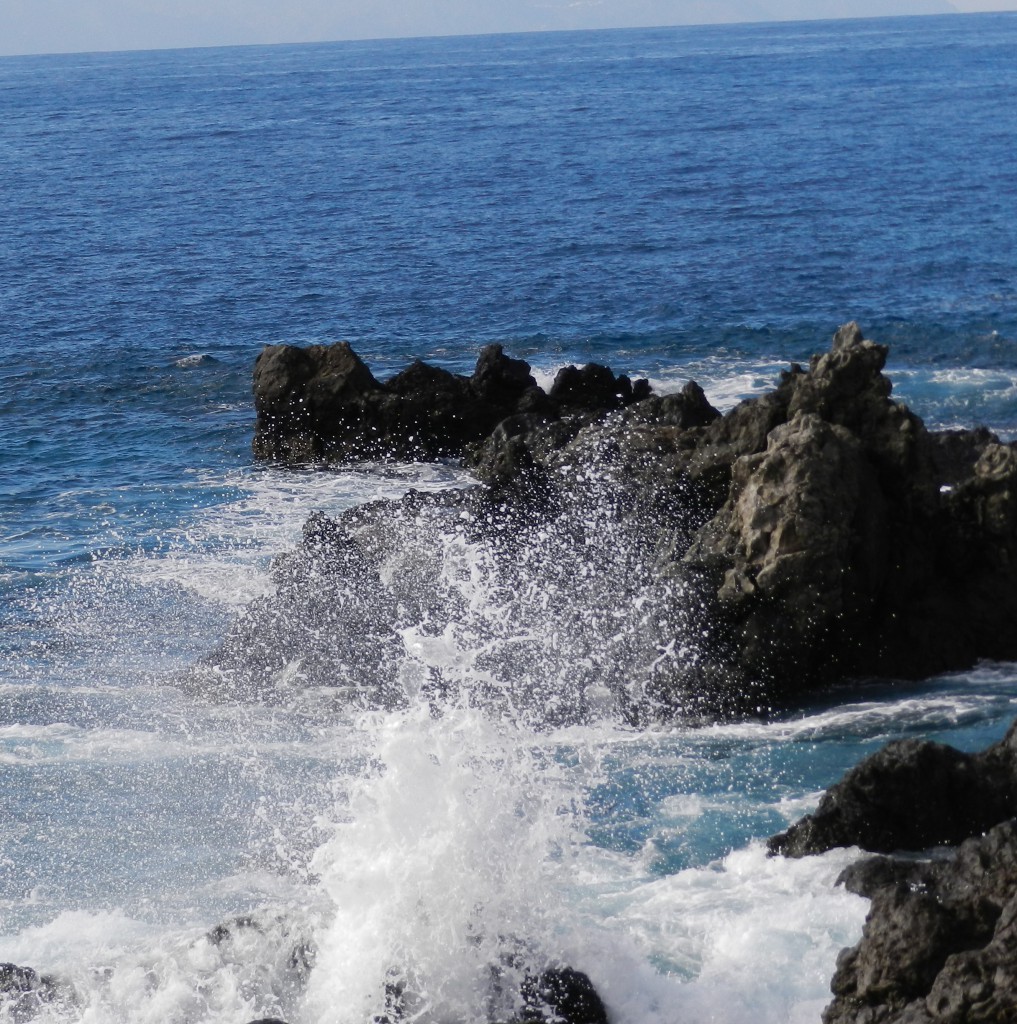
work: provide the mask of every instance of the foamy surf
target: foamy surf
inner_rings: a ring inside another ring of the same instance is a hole
[[[120,912],[65,912],[49,922],[0,939],[0,958],[42,964],[67,986],[67,1001],[43,1007],[39,1021],[189,1020],[217,1024],[276,1013],[294,1024],[361,1023],[392,1009],[393,991],[407,1016],[429,1024],[504,1020],[519,1009],[520,979],[550,963],[569,964],[589,975],[617,1024],[816,1021],[837,951],[858,935],[866,904],[833,885],[854,852],[841,851],[805,861],[769,860],[759,844],[665,877],[647,875],[641,858],[609,853],[589,844],[587,795],[607,777],[615,736],[603,726],[540,739],[510,723],[492,721],[476,709],[458,708],[436,720],[425,706],[407,712],[359,721],[360,755],[326,785],[312,828],[324,836],[306,860],[307,873],[246,873],[212,883],[206,896],[224,907],[238,895],[262,900],[241,918],[202,923],[196,906],[173,921],[146,920]],[[283,859],[304,841],[292,832],[276,832]],[[332,733],[335,755],[348,754],[353,734]],[[682,817],[693,818],[710,809],[704,802],[681,807]]]

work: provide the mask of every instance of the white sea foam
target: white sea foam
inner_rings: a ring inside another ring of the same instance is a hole
[[[616,372],[624,372],[633,379],[646,378],[655,393],[665,395],[680,391],[689,381],[694,380],[703,388],[711,404],[724,413],[744,399],[761,395],[773,389],[781,371],[789,367],[784,363],[753,363],[742,367],[717,359],[703,359],[667,366],[656,366],[649,370],[612,367]],[[546,391],[550,389],[558,372],[565,364],[548,367],[532,367],[531,372],[538,385]]]
[[[467,473],[442,465],[394,464],[331,472],[276,471],[227,475],[221,482],[201,481],[202,490],[216,485],[234,493],[226,501],[201,509],[188,523],[162,537],[154,557],[150,552],[129,562],[128,571],[150,583],[176,586],[234,611],[273,590],[267,571],[268,560],[295,547],[305,520],[314,510],[336,515],[353,506],[375,499],[398,497],[411,487],[428,492],[459,486],[471,481]]]
[[[173,365],[178,368],[189,369],[216,362],[215,358],[208,354],[204,353],[194,353],[181,357],[174,361]]]
[[[796,719],[767,722],[749,720],[735,723],[723,723],[705,727],[700,734],[770,742],[793,741],[814,741],[831,738],[888,736],[905,730],[926,731],[951,728],[982,721],[1017,708],[1017,700],[1010,697],[1002,698],[1005,708],[1000,708],[1000,699],[990,694],[957,694],[946,696],[927,695],[919,697],[860,702],[841,706],[817,713],[808,713]]]
[[[837,875],[856,853],[846,850],[796,861],[767,857],[762,844],[754,844],[709,867],[689,870],[630,888],[619,894],[599,893],[596,900],[609,906],[601,922],[614,935],[628,936],[631,956],[639,963],[656,965],[652,975],[646,968],[630,975],[627,964],[610,959],[591,972],[622,1021],[700,1024],[766,1024],[792,1021],[798,1024],[815,1024],[829,998],[829,983],[836,955],[842,947],[857,941],[868,903],[834,886]]]
[[[76,762],[98,765],[148,764],[175,759],[195,760],[204,757],[224,758],[231,755],[241,760],[253,754],[255,741],[258,757],[272,757],[293,752],[293,740],[284,736],[274,738],[262,734],[253,738],[250,718],[238,724],[232,734],[220,730],[203,734],[182,725],[178,734],[139,729],[120,729],[77,726],[61,722],[42,725],[0,725],[0,765],[72,765]],[[309,760],[330,761],[334,755],[334,740],[323,729],[317,738],[301,738],[300,757]]]
[[[975,389],[981,393],[990,392],[1010,396],[1017,395],[1017,376],[999,369],[968,367],[954,367],[935,370],[926,378],[929,383],[946,388],[951,392],[969,389]]]
[[[0,958],[39,966],[70,982],[78,996],[72,1009],[47,1008],[39,1019],[95,1022],[178,1020],[224,1024],[272,1013],[298,1024],[364,1024],[398,988],[409,1017],[424,1023],[506,1019],[517,1002],[521,975],[554,961],[588,973],[617,1024],[817,1024],[838,949],[857,940],[867,904],[832,884],[854,852],[840,851],[799,861],[769,859],[758,843],[711,864],[659,879],[641,876],[638,860],[592,848],[584,841],[584,795],[599,776],[613,735],[603,727],[569,731],[572,756],[559,755],[561,736],[540,738],[464,706],[436,720],[424,706],[407,712],[361,721],[372,768],[355,778],[342,776],[339,799],[327,813],[330,834],[317,850],[304,891],[279,878],[239,876],[216,883],[212,903],[254,887],[277,908],[255,916],[257,927],[235,929],[228,942],[210,944],[204,932],[215,921],[163,925],[133,919],[122,913],[66,912],[45,925],[0,937]],[[317,950],[306,992],[289,975],[294,950],[307,941]]]
[[[427,1021],[468,1019],[492,1000],[505,999],[509,1011],[523,966],[537,966],[561,956],[564,892],[581,835],[580,795],[563,781],[552,759],[533,748],[531,738],[514,727],[498,727],[480,712],[462,708],[434,721],[425,706],[374,725],[373,774],[356,782],[331,839],[315,855],[314,866],[335,906],[335,918],[320,943],[319,962],[308,997],[311,1019],[324,1019],[331,1009],[335,1020],[356,1024],[385,1009],[386,985],[400,985],[410,1012]],[[502,997],[492,986],[492,968],[505,973]]]
[[[714,360],[703,360],[659,369],[650,378],[650,382],[655,391],[661,394],[673,393],[680,390],[691,380],[695,380],[703,389],[710,403],[721,412],[727,412],[743,400],[761,395],[773,390],[781,371],[787,369],[787,364],[753,364],[740,367]]]
[[[522,976],[553,962],[588,972],[617,1024],[818,1024],[839,948],[857,940],[866,904],[833,885],[851,851],[794,861],[767,858],[759,842],[665,877],[652,840],[664,833],[680,841],[713,815],[734,820],[763,806],[787,821],[813,807],[818,795],[810,786],[776,786],[761,795],[652,785],[661,772],[693,772],[712,758],[719,769],[734,750],[977,722],[1013,699],[1012,669],[983,665],[969,691],[958,677],[945,692],[909,693],[891,701],[856,701],[791,720],[638,733],[617,726],[605,682],[623,671],[627,632],[642,628],[637,601],[612,606],[614,579],[632,579],[629,564],[569,565],[564,579],[541,576],[559,556],[552,536],[543,537],[544,550],[521,555],[532,574],[517,582],[500,580],[484,550],[459,538],[436,540],[411,556],[431,559],[459,599],[457,615],[440,629],[423,622],[404,628],[401,679],[408,707],[352,721],[316,720],[318,692],[280,708],[216,708],[153,698],[154,688],[131,693],[150,704],[150,724],[11,724],[0,729],[0,762],[30,768],[104,767],[173,759],[212,758],[259,789],[252,813],[250,865],[229,867],[184,895],[124,896],[135,914],[74,911],[0,937],[0,957],[62,975],[79,994],[73,1007],[44,1007],[39,1024],[61,1021],[229,1024],[275,1014],[295,1024],[363,1024],[397,998],[416,1024],[464,1024],[512,1017]],[[416,486],[446,487],[459,481],[457,474],[406,467],[379,480],[371,474],[255,474],[230,480],[231,495],[202,510],[153,551],[91,567],[119,604],[99,600],[78,622],[98,629],[111,607],[137,609],[136,591],[116,580],[123,571],[138,589],[177,591],[230,608],[267,591],[267,560],[292,546],[310,510],[340,511],[355,501]],[[598,848],[588,839],[597,823],[591,796],[609,782],[646,800],[651,837],[643,850]],[[586,723],[555,731],[530,729],[526,705],[557,694],[598,703]],[[111,646],[150,661],[160,653],[153,632],[180,628],[154,618]],[[224,907],[252,910],[269,907],[225,944],[206,937]],[[318,952],[306,989],[294,981],[289,964],[305,942]],[[427,684],[438,678],[452,696],[440,714],[427,702]],[[43,883],[11,909],[51,905]],[[101,685],[68,689],[84,698],[108,695]],[[603,533],[608,555],[618,554],[617,535]],[[161,767],[155,776],[168,787],[180,782]],[[394,561],[386,567],[394,586],[402,578]]]

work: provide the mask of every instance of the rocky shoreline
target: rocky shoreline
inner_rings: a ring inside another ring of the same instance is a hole
[[[531,1024],[551,1021],[561,1024],[609,1024],[607,1012],[599,994],[586,974],[566,965],[541,959],[526,943],[506,941],[498,960],[489,965],[487,1019],[504,1024]],[[264,912],[238,917],[218,925],[191,943],[191,950],[197,960],[217,960],[224,964],[257,957],[252,967],[272,976],[270,996],[276,1013],[300,1001],[317,960],[317,947],[281,914]],[[70,980],[13,964],[0,962],[0,1015],[16,1024],[28,1024],[50,1009],[71,1020],[75,1011],[87,1012],[87,1001],[81,997]],[[384,1008],[364,1024],[392,1024],[413,1019],[420,998],[395,964],[383,992]],[[262,1017],[248,1024],[286,1024],[280,1017]]]
[[[489,346],[469,379],[418,363],[388,382],[378,382],[349,346],[267,347],[255,366],[256,457],[284,464],[328,467],[377,457],[460,460],[480,481],[476,486],[371,503],[334,518],[311,515],[299,548],[274,565],[274,596],[256,602],[184,683],[216,699],[287,700],[297,686],[328,689],[339,706],[394,708],[409,699],[393,668],[406,653],[401,631],[420,622],[437,635],[470,612],[449,565],[448,538],[479,546],[485,558],[484,587],[517,596],[536,572],[542,615],[561,614],[566,672],[547,673],[539,651],[513,644],[509,658],[484,664],[502,683],[470,698],[532,709],[536,723],[559,724],[609,713],[634,723],[762,711],[803,698],[811,688],[854,676],[921,677],[990,659],[1017,660],[1017,449],[983,428],[935,433],[892,395],[884,370],[887,352],[851,323],[839,330],[829,351],[783,374],[773,391],[720,415],[693,381],[678,394],[654,395],[648,385],[595,366],[566,368],[545,393],[524,364]],[[918,739],[894,742],[856,766],[824,796],[817,810],[768,843],[773,856],[801,857],[852,845],[873,854],[845,871],[840,883],[872,900],[863,938],[839,957],[823,1024],[997,1024],[1017,1017],[1017,722],[1002,741],[976,755]],[[606,1013],[588,978],[567,967],[551,964],[524,979],[521,1020],[557,1019],[575,1024],[606,1024]],[[0,966],[0,1005],[16,1021],[29,1021],[50,1005],[74,1006],[75,994],[65,981],[5,963]],[[250,918],[213,928],[205,941],[218,951],[245,929],[279,935],[280,975],[299,988],[313,967],[313,950],[282,923]],[[433,704],[461,695],[454,678],[431,668],[416,683]],[[393,988],[387,1022],[400,1019],[405,994]],[[550,689],[524,691],[543,675],[550,675]],[[604,621],[619,631],[617,644],[603,638]]]
[[[872,901],[860,943],[840,954],[831,987],[834,998],[823,1014],[823,1024],[996,1024],[1017,1020],[1017,800],[1017,722],[1000,742],[977,754],[967,754],[945,745],[916,739],[893,742],[860,763],[824,795],[816,811],[769,841],[773,855],[807,856],[838,846],[854,846],[879,856],[858,860],[842,874],[839,883]]]
[[[313,416],[290,412],[328,364],[328,354],[299,387],[275,372],[293,353],[266,349],[255,375],[259,456],[291,461],[313,456],[330,463],[379,453],[356,439],[388,437],[394,454],[455,456],[473,471],[483,485],[456,497],[419,496],[309,527],[298,563],[298,591],[309,583],[323,545],[333,566],[341,549],[375,586],[384,554],[363,555],[380,519],[404,520],[443,507],[480,535],[501,528],[518,537],[540,525],[567,522],[558,538],[574,532],[570,516],[598,501],[644,553],[631,567],[657,586],[639,591],[660,603],[658,621],[675,633],[654,638],[658,648],[693,633],[706,641],[642,682],[640,703],[613,696],[630,722],[757,710],[800,698],[816,685],[852,677],[921,677],[973,665],[978,659],[1017,659],[1017,450],[984,428],[935,433],[892,395],[884,370],[887,352],[850,323],[837,332],[831,350],[785,372],[774,390],[720,415],[693,381],[678,395],[658,396],[603,368],[564,371],[547,395],[537,389],[527,366],[485,349],[473,378],[457,378],[456,389],[475,396],[496,380],[501,404],[467,428],[447,409],[436,418],[438,437],[425,440],[419,412],[405,413],[413,438],[391,445],[394,399],[371,377],[371,401],[355,394],[364,377],[351,350],[341,352],[349,373],[329,383],[336,405],[316,403]],[[1004,740],[978,755],[917,739],[893,743],[861,763],[826,794],[815,812],[769,842],[772,855],[805,856],[838,846],[856,846],[879,856],[857,861],[839,881],[872,901],[862,940],[840,955],[823,1024],[995,1024],[1017,1019],[1017,722]],[[372,400],[387,410],[376,426],[369,425]],[[334,425],[360,417],[338,444]],[[498,550],[511,559],[519,545],[505,542]],[[408,393],[398,377],[389,394]]]
[[[369,504],[334,520],[311,517],[301,549],[277,568],[277,596],[255,605],[203,667],[203,687],[234,697],[265,698],[298,659],[301,684],[322,684],[329,664],[384,665],[399,654],[396,632],[422,613],[438,628],[459,612],[432,554],[438,537],[455,533],[484,543],[501,581],[510,586],[521,562],[555,576],[551,558],[537,551],[537,537],[549,538],[560,561],[584,564],[607,581],[591,602],[609,602],[612,616],[634,601],[653,608],[656,634],[632,627],[626,650],[604,650],[602,678],[585,680],[561,702],[577,718],[592,713],[586,692],[607,687],[619,713],[632,723],[763,711],[801,699],[812,688],[855,677],[916,678],[968,667],[980,659],[1017,660],[1017,447],[982,429],[934,432],[898,401],[883,370],[888,352],[850,323],[837,332],[830,350],[786,371],[772,391],[720,415],[693,381],[677,394],[653,395],[648,385],[596,366],[564,368],[545,394],[524,363],[489,345],[469,378],[418,363],[382,384],[347,345],[265,348],[254,371],[256,457],[289,465],[333,466],[378,456],[457,459],[482,482],[474,488]],[[369,678],[353,670],[341,689],[351,702],[385,707],[401,700],[378,672]],[[624,693],[616,677],[624,672],[634,681]]]

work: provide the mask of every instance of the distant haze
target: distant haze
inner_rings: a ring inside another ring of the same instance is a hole
[[[276,0],[5,0],[0,8],[0,54],[134,49],[483,33],[863,17],[1017,10],[1017,0],[739,0],[293,0],[285,5]]]

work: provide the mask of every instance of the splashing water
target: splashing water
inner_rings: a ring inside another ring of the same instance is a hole
[[[395,998],[409,1018],[426,1021],[469,1020],[487,1008],[488,1019],[509,1019],[517,1009],[522,974],[563,958],[574,939],[568,934],[566,893],[584,833],[579,793],[551,750],[537,747],[532,736],[507,723],[495,724],[477,710],[459,706],[435,721],[426,707],[416,707],[373,726],[372,772],[353,786],[346,821],[335,826],[335,835],[315,853],[313,864],[335,906],[335,918],[321,941],[319,956],[330,969],[315,972],[307,995],[313,1018],[358,1022],[392,1012]]]
[[[638,521],[615,515],[612,479],[587,479],[558,516],[529,531],[499,534],[497,517],[480,529],[436,501],[376,525],[377,578],[399,610],[387,659],[367,666],[400,696],[385,712],[336,706],[327,675],[349,668],[322,637],[323,686],[302,686],[297,665],[280,704],[209,703],[166,686],[159,665],[175,666],[202,647],[227,608],[281,595],[266,562],[293,546],[312,504],[335,514],[368,497],[397,494],[409,482],[441,490],[457,479],[411,468],[386,483],[355,475],[233,478],[230,499],[200,513],[172,540],[74,569],[72,584],[48,600],[61,657],[0,690],[18,724],[0,731],[0,771],[33,772],[63,830],[56,856],[33,866],[34,885],[21,885],[19,851],[46,845],[19,822],[20,844],[2,868],[0,959],[32,965],[57,979],[56,995],[33,1010],[39,1022],[235,1024],[269,1015],[297,1024],[364,1024],[376,1020],[447,1024],[509,1021],[533,1010],[526,984],[550,966],[586,972],[605,1002],[612,1024],[816,1024],[838,951],[858,936],[867,904],[834,885],[852,850],[794,863],[768,859],[759,840],[810,808],[820,789],[881,740],[918,728],[983,746],[1014,712],[1017,678],[1007,665],[915,687],[890,701],[832,697],[830,705],[788,720],[634,730],[625,723],[660,660],[696,659],[692,641],[662,648],[647,564],[654,556]],[[24,1016],[10,1000],[0,1003],[0,1024]],[[686,624],[679,614],[664,629],[679,637]],[[327,581],[311,573],[316,600]],[[249,542],[232,541],[245,524]]]

